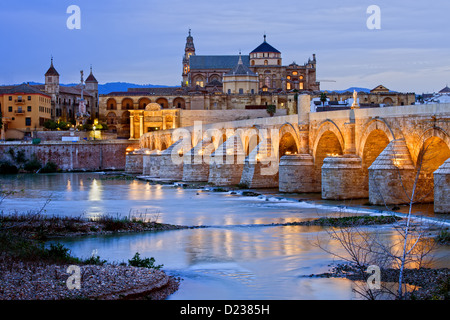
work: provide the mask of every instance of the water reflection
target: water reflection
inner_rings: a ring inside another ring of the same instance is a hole
[[[113,262],[125,262],[138,252],[144,257],[154,257],[157,264],[163,264],[167,273],[184,278],[180,289],[170,299],[357,299],[352,290],[354,283],[344,279],[324,279],[310,278],[309,275],[327,272],[335,258],[317,246],[318,241],[336,254],[345,254],[338,242],[331,240],[325,228],[314,226],[255,226],[260,224],[282,223],[313,219],[322,216],[343,215],[335,209],[294,201],[268,201],[255,197],[244,197],[150,184],[146,182],[134,180],[110,179],[103,175],[91,173],[74,174],[11,176],[0,177],[0,186],[24,191],[4,200],[1,209],[24,211],[36,208],[37,200],[44,202],[50,195],[52,200],[47,209],[47,214],[79,216],[82,212],[91,218],[106,214],[131,215],[145,219],[152,219],[164,223],[212,226],[208,228],[66,239],[63,243],[78,257],[87,258],[95,251],[101,258]],[[384,240],[391,244],[399,242],[399,234],[390,227],[382,228],[368,228],[368,231],[382,230]],[[448,248],[438,252],[437,267],[449,265]]]

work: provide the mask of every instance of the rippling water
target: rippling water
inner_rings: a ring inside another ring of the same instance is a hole
[[[312,278],[308,276],[328,271],[335,259],[316,245],[318,241],[325,243],[338,253],[340,248],[330,240],[325,230],[319,227],[291,226],[260,226],[261,224],[282,223],[359,211],[364,209],[343,210],[326,202],[310,201],[306,202],[280,197],[274,190],[272,195],[257,197],[244,197],[227,193],[217,193],[171,186],[155,185],[137,180],[114,179],[113,176],[94,173],[65,173],[61,174],[2,176],[0,180],[1,189],[17,190],[16,194],[5,199],[1,205],[3,212],[34,210],[43,206],[48,198],[52,201],[45,206],[46,214],[55,215],[95,217],[104,214],[146,217],[170,224],[212,226],[208,228],[75,238],[60,241],[71,250],[73,255],[86,258],[94,254],[109,261],[120,262],[130,260],[137,251],[143,257],[154,257],[167,273],[183,278],[180,289],[169,298],[172,299],[358,299],[352,291],[353,282],[344,279],[322,278]],[[438,253],[437,266],[448,266],[448,249]],[[392,233],[391,227],[381,227],[386,234]]]

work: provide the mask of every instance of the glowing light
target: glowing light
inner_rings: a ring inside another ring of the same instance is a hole
[[[330,154],[327,154],[327,157],[338,157],[341,155],[334,153]]]

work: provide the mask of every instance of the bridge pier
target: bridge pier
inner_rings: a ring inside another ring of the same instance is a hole
[[[125,171],[126,173],[137,174],[141,174],[143,171],[143,158],[144,154],[149,150],[143,149],[139,149],[133,151],[126,154],[126,158]]]
[[[160,164],[160,151],[158,150],[153,150],[149,153],[143,155],[143,169],[142,174],[146,176],[156,177],[158,175]]]
[[[317,181],[313,157],[309,154],[299,154],[295,155],[283,155],[279,164],[279,192],[296,193],[307,193],[320,192],[320,183]]]
[[[409,197],[411,197],[416,171],[409,152],[408,148],[404,139],[392,140],[376,159],[369,168],[369,202],[376,205],[406,204],[410,202]]]
[[[449,157],[434,173],[434,212],[439,213],[450,213],[450,159]]]
[[[199,143],[193,148],[184,156],[183,173],[182,181],[189,182],[207,182],[209,177],[210,159],[212,151],[214,151],[214,146],[212,142],[207,142],[204,140]]]
[[[143,161],[143,174],[150,177],[163,179],[168,180],[181,180],[183,176],[183,155],[182,150],[180,147],[183,140],[179,140],[174,143],[165,150],[161,151],[158,150],[155,152],[144,156]]]
[[[244,165],[245,157],[245,153],[243,150],[242,144],[238,135],[233,135],[220,145],[212,155],[209,167],[209,173],[208,182],[214,185],[221,186],[228,186],[237,185],[240,183]]]
[[[266,139],[258,144],[245,159],[242,176],[239,184],[245,185],[249,188],[274,188],[278,187],[279,174],[278,173],[279,168],[277,155],[273,149],[270,139]]]
[[[362,162],[361,158],[354,155],[343,155],[345,156],[333,157],[328,157],[324,159],[322,170],[322,198],[325,199],[339,200],[365,198],[368,198],[368,191],[365,185],[366,180],[363,175]]]

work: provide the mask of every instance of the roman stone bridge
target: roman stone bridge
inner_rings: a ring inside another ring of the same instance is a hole
[[[357,108],[335,111],[310,113],[310,97],[302,94],[299,98],[298,114],[218,123],[204,125],[200,123],[189,127],[145,133],[140,139],[140,149],[127,154],[127,170],[156,178],[183,181],[197,181],[208,182],[214,185],[240,185],[252,188],[279,188],[280,192],[298,193],[309,192],[321,192],[323,199],[345,199],[368,198],[371,203],[381,205],[409,203],[414,190],[414,202],[434,202],[435,212],[450,212],[450,104],[418,105],[377,108]]]

